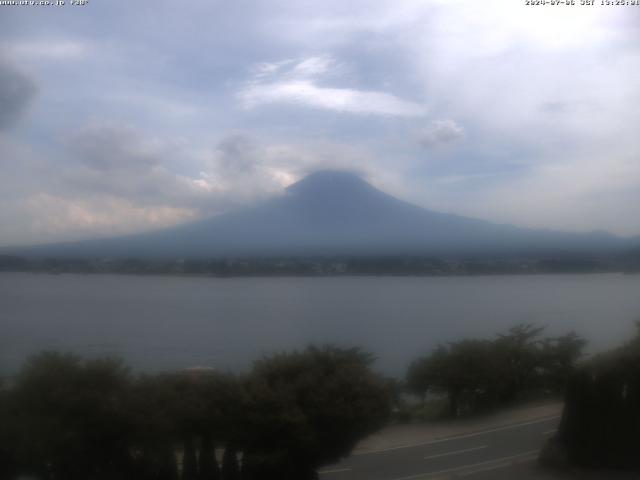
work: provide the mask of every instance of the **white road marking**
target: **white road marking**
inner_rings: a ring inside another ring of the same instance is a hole
[[[548,431],[542,432],[542,435],[545,436],[550,435],[557,432],[557,429],[552,429],[554,430],[550,430]]]
[[[464,477],[474,475],[481,473],[511,466],[515,464],[518,464],[533,460],[537,457],[538,452],[535,451],[529,455],[523,455],[519,458],[515,459],[514,461],[501,463],[480,468],[461,473],[457,476]]]
[[[351,468],[341,468],[339,469],[334,469],[319,471],[318,472],[319,475],[329,474],[345,472],[351,471]]]
[[[425,442],[403,445],[365,452],[353,453],[352,456],[360,456],[381,453],[403,449],[436,444],[451,441],[479,436],[490,433],[507,430],[540,423],[546,422],[560,418],[560,415],[554,416],[527,422],[499,427],[482,431],[454,436]]]
[[[483,471],[498,468],[503,468],[511,465],[510,461],[516,459],[527,460],[522,457],[527,457],[533,455],[537,455],[538,450],[533,450],[518,454],[494,459],[477,463],[430,472],[426,472],[422,473],[393,479],[394,480],[408,480],[429,479],[441,475],[451,473],[459,473],[460,476],[469,475]],[[480,470],[474,470],[478,467],[485,467]]]
[[[443,457],[459,454],[488,448],[488,445],[482,445],[484,446],[480,446],[466,449],[460,450],[444,453],[432,455],[424,457],[425,460]]]

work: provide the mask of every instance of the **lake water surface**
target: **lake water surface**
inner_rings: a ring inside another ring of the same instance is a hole
[[[284,349],[302,348],[310,342],[360,346],[377,355],[376,368],[387,374],[402,375],[411,360],[437,344],[467,336],[489,337],[519,322],[535,322],[547,325],[550,335],[575,330],[587,338],[593,351],[613,346],[627,339],[634,331],[633,321],[640,318],[640,276],[619,274],[445,277],[228,278],[162,277],[107,275],[64,275],[1,273],[0,278],[0,375],[13,375],[27,356],[45,349],[72,351],[86,355],[119,355],[137,370],[153,371],[205,365],[242,372],[261,355]]]

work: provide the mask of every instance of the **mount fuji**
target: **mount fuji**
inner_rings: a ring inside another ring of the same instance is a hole
[[[615,253],[637,243],[605,232],[597,232],[584,234],[522,228],[428,210],[403,201],[375,188],[354,173],[341,171],[320,171],[311,174],[287,188],[284,195],[273,198],[259,205],[191,223],[160,230],[125,236],[45,245],[19,249],[16,253],[40,256],[105,257],[148,257],[197,258],[223,256],[382,255],[408,254],[433,255],[492,255],[599,254]]]

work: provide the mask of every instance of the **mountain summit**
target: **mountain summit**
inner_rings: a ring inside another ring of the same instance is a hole
[[[354,172],[346,171],[326,170],[312,173],[295,183],[285,189],[289,194],[307,198],[318,196],[325,199],[328,197],[342,197],[353,198],[354,196],[375,195],[383,193],[373,187]]]
[[[29,248],[29,253],[43,255],[160,257],[185,258],[243,255],[263,256],[314,255],[381,255],[410,254],[433,255],[575,253],[596,253],[613,251],[626,246],[626,241],[609,234],[576,234],[520,228],[431,211],[406,203],[375,188],[354,173],[339,171],[320,171],[311,174],[286,189],[285,193],[258,206],[163,230],[127,236]]]

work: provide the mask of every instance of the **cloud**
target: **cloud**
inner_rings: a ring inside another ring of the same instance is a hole
[[[39,212],[38,219],[33,228],[43,232],[59,235],[67,233],[68,228],[83,235],[105,233],[114,234],[162,227],[166,225],[188,220],[194,217],[194,213],[190,210],[166,206],[156,206],[146,207],[118,198],[105,198],[81,200],[72,200],[48,194],[37,194],[27,199],[25,205],[28,210]]]
[[[234,176],[251,174],[260,164],[259,159],[259,155],[256,151],[256,146],[251,138],[246,135],[233,133],[223,137],[218,144],[216,150],[216,160],[218,169],[225,174]]]
[[[339,76],[344,72],[345,66],[336,61],[335,57],[325,54],[323,55],[310,56],[302,59],[286,59],[275,62],[261,62],[256,64],[251,67],[252,77],[248,83],[258,83],[267,81],[282,80],[320,79],[332,76]]]
[[[458,141],[464,137],[464,129],[454,121],[449,119],[444,120],[433,120],[421,133],[420,131],[418,140],[421,146],[428,149],[443,145],[449,144]]]
[[[35,95],[36,91],[36,87],[34,81],[0,56],[0,131],[8,129],[15,125],[23,114],[26,108]]]
[[[291,76],[295,78],[308,77],[316,77],[321,76],[332,70],[335,70],[339,67],[334,59],[328,55],[318,56],[310,57],[301,61],[295,65],[291,72]]]
[[[539,110],[547,114],[558,115],[564,115],[587,114],[602,110],[594,102],[575,100],[562,100],[558,101],[551,101],[543,102]]]
[[[637,183],[640,178],[640,165],[634,157],[610,146],[605,150],[599,150],[590,155],[577,155],[532,167],[527,174],[476,192],[476,203],[462,206],[473,214],[512,223],[516,217],[519,224],[539,228],[553,228],[561,230],[581,231],[606,230],[625,235],[637,235],[638,229],[637,224],[628,220],[634,218],[636,207],[640,202],[640,190]],[[609,154],[609,158],[603,163],[602,156]]]
[[[45,193],[38,193],[10,202],[0,202],[0,219],[2,223],[8,222],[15,227],[0,238],[1,245],[39,241],[45,236],[49,242],[92,237],[118,235],[158,228],[190,220],[195,217],[194,212],[188,209],[165,206],[142,206],[130,201],[113,197],[71,198]]]
[[[321,86],[317,84],[318,79],[328,76],[339,68],[334,59],[328,56],[306,58],[295,63],[289,60],[268,64],[259,64],[253,69],[256,73],[247,86],[237,94],[244,109],[252,109],[262,105],[275,104],[286,104],[334,111],[342,113],[380,115],[407,117],[421,116],[425,114],[425,107],[420,104],[405,100],[387,92]]]
[[[240,94],[244,107],[250,109],[260,105],[282,103],[300,106],[305,106],[345,113],[403,116],[419,116],[425,113],[424,108],[417,104],[400,99],[392,95],[380,92],[370,91],[362,91],[344,88],[330,88],[318,87],[308,81],[290,81],[286,82],[252,86]]]
[[[283,187],[292,180],[290,166],[281,158],[277,158],[270,150],[269,144],[246,133],[231,132],[222,136],[215,147],[207,154],[206,159],[201,166],[198,176],[194,183],[208,193],[210,198],[222,210],[227,210],[250,204],[277,194],[282,193]]]
[[[72,193],[78,197],[103,196],[125,199],[139,205],[164,205],[189,209],[198,217],[209,216],[252,204],[283,193],[285,188],[305,175],[319,169],[336,168],[354,170],[373,175],[378,160],[372,152],[358,146],[324,140],[282,139],[241,131],[233,131],[222,134],[210,147],[195,146],[190,139],[157,138],[131,126],[116,125],[112,122],[99,122],[65,138],[64,143],[79,165],[56,173],[49,183],[60,183],[59,194]],[[177,173],[171,165],[191,165],[188,172]]]
[[[88,44],[77,41],[65,40],[50,40],[46,41],[27,41],[9,45],[0,43],[0,47],[11,53],[14,58],[26,59],[40,61],[57,61],[78,60],[86,57],[89,52]]]
[[[161,155],[162,143],[160,139],[143,137],[133,127],[125,125],[118,125],[114,123],[94,121],[66,137],[65,142],[70,152],[84,164],[90,168],[102,171],[121,169],[137,170],[152,167],[159,163],[159,155]]]
[[[212,193],[216,193],[231,202],[226,205],[230,208],[245,205],[284,193],[284,188],[309,173],[319,169],[336,168],[354,170],[370,173],[376,158],[370,151],[356,146],[326,141],[287,140],[283,141],[271,138],[263,138],[245,133],[234,132],[223,136],[204,165],[197,183]]]
[[[170,166],[174,158],[189,160],[191,156],[189,141],[181,137],[160,137],[149,134],[129,125],[119,124],[109,121],[94,121],[77,131],[62,138],[66,151],[75,162],[58,173],[57,180],[61,192],[67,192],[85,197],[102,195],[134,202],[140,205],[170,206],[197,210],[205,207],[209,200],[209,190],[204,188],[192,176],[174,171]]]

